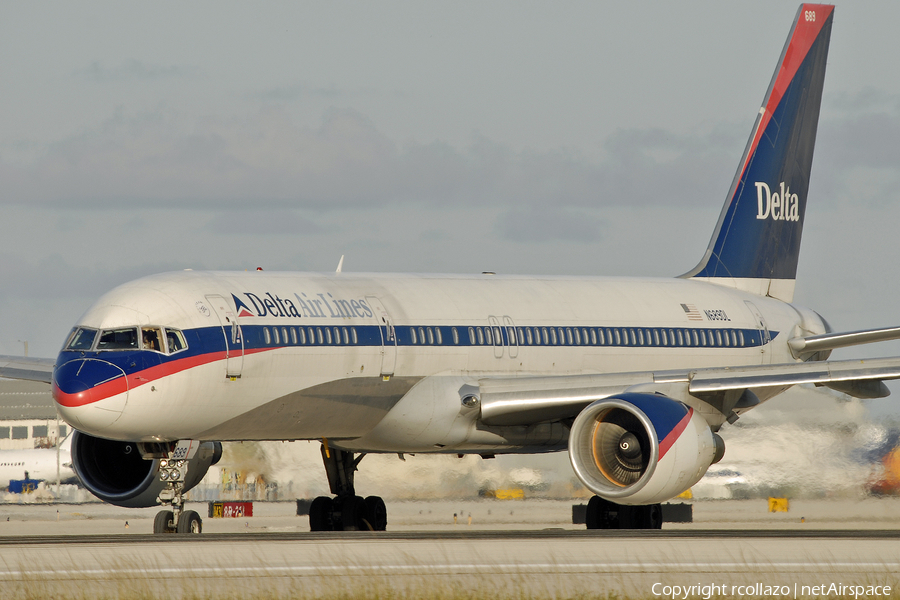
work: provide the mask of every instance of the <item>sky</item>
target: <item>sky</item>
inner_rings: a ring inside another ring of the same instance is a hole
[[[98,296],[119,284],[150,273],[187,268],[333,271],[343,254],[345,271],[674,276],[693,268],[704,252],[798,5],[771,0],[751,3],[487,2],[268,3],[264,6],[227,2],[0,3],[0,354],[22,354],[27,339],[31,356],[54,356],[71,326]],[[900,188],[900,35],[900,3],[873,0],[836,6],[795,301],[819,311],[837,331],[898,325]],[[900,341],[835,352],[834,358],[900,355]],[[877,413],[900,413],[900,405],[889,399],[873,403]]]

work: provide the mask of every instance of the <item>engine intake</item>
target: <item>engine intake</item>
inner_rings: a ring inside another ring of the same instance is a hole
[[[119,506],[132,508],[156,506],[159,493],[166,485],[158,477],[160,463],[158,459],[144,460],[136,442],[123,442],[94,437],[76,430],[72,435],[71,452],[73,467],[78,478],[87,490],[105,502]],[[222,453],[221,442],[203,442],[193,460],[189,463],[184,491],[189,490],[198,484],[206,474],[210,466],[217,463]]]
[[[599,496],[619,504],[652,504],[667,500],[687,490],[703,476],[710,465],[722,457],[725,446],[720,437],[713,433],[704,419],[689,406],[661,394],[625,393],[592,403],[580,413],[573,424],[569,440],[569,455],[575,473],[586,487]]]

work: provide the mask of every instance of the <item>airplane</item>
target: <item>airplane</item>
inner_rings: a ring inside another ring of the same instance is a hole
[[[8,485],[9,481],[14,480],[28,479],[53,483],[72,483],[77,481],[70,454],[72,439],[72,433],[60,443],[58,453],[56,448],[45,448],[10,450],[0,450],[0,485],[4,484]]]
[[[900,358],[828,361],[832,349],[900,338],[900,328],[835,333],[816,311],[792,304],[834,6],[803,3],[797,13],[706,252],[694,269],[674,278],[389,274],[271,272],[205,272],[188,270],[145,277],[117,287],[100,298],[73,327],[56,360],[10,359],[0,363],[0,376],[51,381],[60,416],[73,427],[72,462],[82,484],[102,500],[122,506],[164,506],[154,521],[154,533],[200,533],[203,524],[196,512],[183,509],[183,496],[219,457],[223,440],[318,440],[332,496],[316,497],[310,508],[310,530],[385,530],[388,512],[381,497],[357,495],[353,476],[366,453],[504,454],[568,451],[574,474],[594,494],[587,508],[587,528],[661,528],[661,503],[691,488],[724,453],[723,427],[791,386],[815,383],[864,399],[889,395],[885,380],[900,378]]]

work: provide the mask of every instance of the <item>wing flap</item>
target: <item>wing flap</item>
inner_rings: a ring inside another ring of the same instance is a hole
[[[800,363],[792,364],[764,365],[747,367],[703,369],[695,372],[691,378],[690,389],[691,393],[705,393],[736,389],[787,386],[809,383],[820,385],[837,382],[884,380],[900,378],[900,357],[889,358]]]
[[[489,425],[524,425],[573,417],[593,401],[619,393],[632,386],[653,381],[653,373],[646,372],[608,374],[523,377],[511,378],[481,378],[478,382],[482,421]]]
[[[626,391],[635,386],[658,384],[687,383],[689,393],[701,399],[716,396],[729,391],[811,384],[826,386],[859,397],[881,397],[889,393],[881,381],[900,378],[900,357],[875,359],[796,363],[651,372],[634,372],[588,375],[528,376],[511,378],[485,377],[478,380],[478,392],[481,409],[481,421],[488,425],[528,425],[548,421],[572,418],[592,402]]]

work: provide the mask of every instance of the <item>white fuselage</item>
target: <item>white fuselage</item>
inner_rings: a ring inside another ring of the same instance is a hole
[[[10,481],[28,479],[54,483],[58,482],[74,481],[76,477],[71,465],[71,458],[68,449],[60,449],[58,453],[56,448],[42,449],[0,450],[0,487],[7,487]]]
[[[786,341],[791,336],[824,333],[824,325],[815,313],[783,302],[703,282],[675,279],[349,274],[184,271],[143,278],[106,293],[75,326],[98,331],[98,338],[122,328],[152,329],[170,338],[170,348],[134,347],[106,350],[93,347],[60,352],[53,392],[63,418],[78,430],[109,439],[148,441],[184,439],[241,440],[330,438],[347,447],[384,451],[475,451],[528,446],[505,438],[503,432],[479,433],[476,418],[460,412],[459,397],[442,398],[441,380],[456,388],[479,377],[619,373],[794,362]],[[180,331],[185,343],[172,342],[170,329]]]

